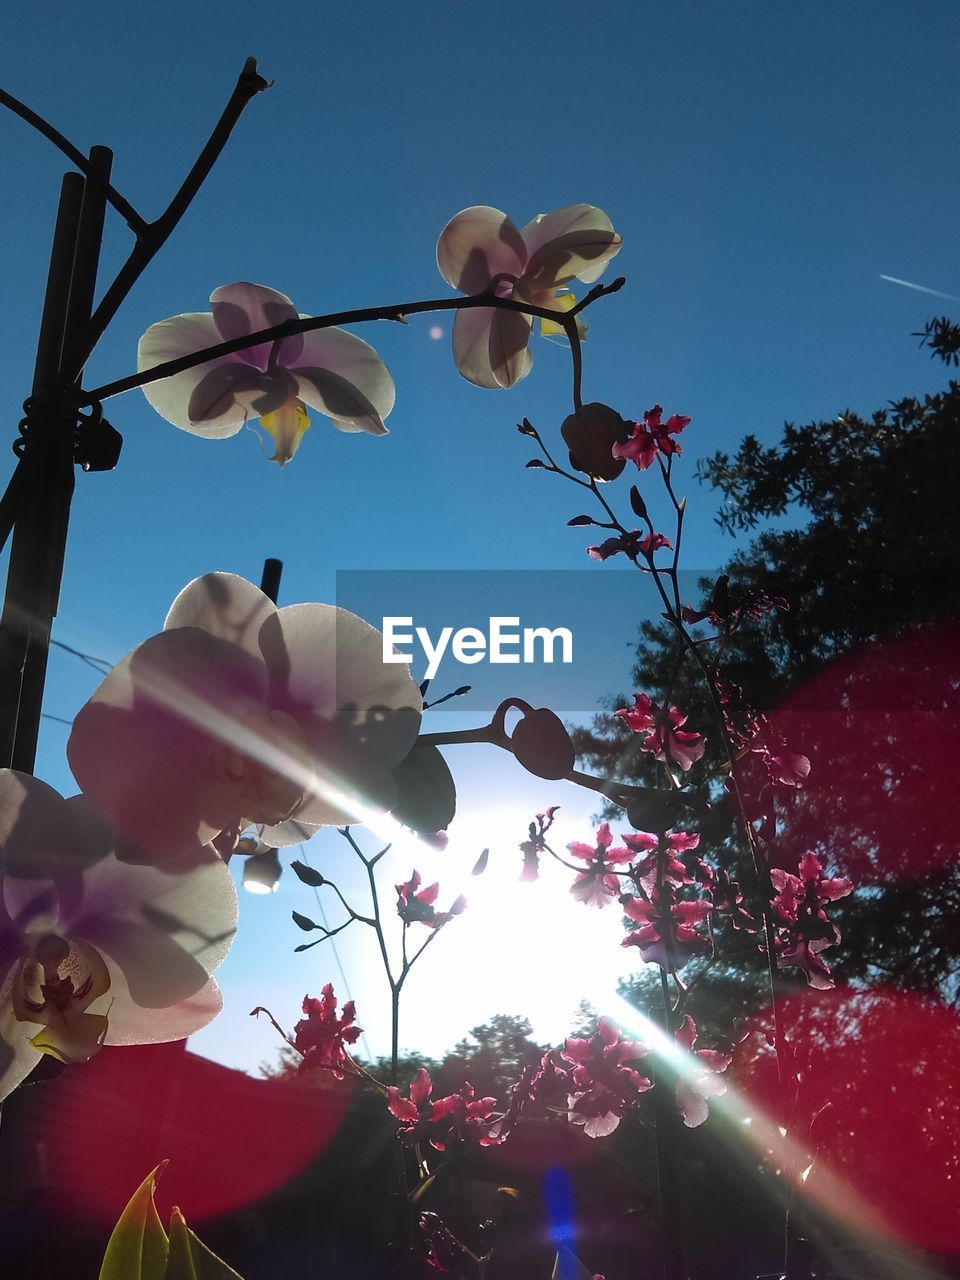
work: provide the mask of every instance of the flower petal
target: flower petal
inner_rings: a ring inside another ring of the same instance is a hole
[[[528,260],[521,288],[550,288],[564,284],[575,277],[590,283],[598,278],[611,258],[619,251],[623,240],[613,229],[610,218],[601,210],[585,203],[565,207],[548,214],[540,215],[525,227],[521,233],[528,252]]]
[[[137,368],[142,373],[162,363],[216,345],[222,340],[211,313],[188,313],[151,325],[139,342]],[[146,397],[155,410],[165,419],[181,429],[196,434],[196,424],[189,418],[188,407],[194,390],[210,372],[225,361],[213,360],[142,387]],[[236,434],[243,425],[245,416],[241,406],[235,405],[217,419],[206,422],[201,434],[223,438]]]
[[[72,919],[61,921],[63,933],[89,943],[123,972],[129,997],[141,1007],[156,1009],[174,1004],[198,992],[225,957],[234,938],[237,916],[236,892],[227,866],[212,852],[205,863],[179,873],[176,865],[165,869],[124,864],[111,855],[94,866],[84,875],[84,896]]]
[[[497,275],[503,274],[516,278],[522,274],[527,260],[527,251],[520,233],[510,218],[499,210],[488,206],[475,206],[463,210],[450,220],[439,237],[437,248],[437,264],[441,274],[448,283],[465,294],[475,294],[485,291]]]
[[[222,436],[216,423],[225,416],[238,411],[243,411],[243,420],[276,411],[291,399],[296,384],[286,370],[278,368],[265,372],[228,357],[209,370],[194,388],[187,405],[188,428],[193,434]],[[215,426],[212,432],[206,429],[211,422]]]
[[[340,429],[360,431],[381,435],[387,432],[383,422],[394,406],[396,395],[395,385],[386,365],[376,351],[367,343],[346,331],[334,328],[305,334],[302,354],[291,371],[297,381],[300,398],[308,405],[331,418]]]
[[[520,313],[483,307],[457,312],[453,328],[453,348],[455,363],[462,376],[475,385],[492,389],[510,387],[529,373],[533,361],[528,349],[532,319]]]
[[[194,579],[176,597],[167,615],[163,629],[167,631],[180,627],[194,627],[222,640],[238,645],[253,657],[260,660],[259,632],[266,619],[276,613],[276,606],[260,589],[239,575],[215,571]]]
[[[273,327],[287,320],[298,320],[300,316],[290,299],[281,293],[265,286],[243,282],[217,288],[211,296],[214,322],[223,340],[227,341]],[[287,367],[299,357],[303,343],[303,335],[294,335],[281,340],[279,350],[273,362]],[[263,343],[236,354],[240,359],[261,369],[267,368],[274,343]]]
[[[102,813],[118,824],[123,837],[135,847],[123,850],[123,860],[161,862],[195,852],[235,820],[232,785],[216,757],[221,744],[243,743],[249,735],[243,717],[262,705],[265,689],[264,665],[237,647],[195,628],[181,627],[151,637],[116,665],[75,719],[67,747],[69,764],[80,786]]]
[[[270,702],[273,707],[292,716],[303,730],[320,775],[319,794],[293,814],[293,819],[315,825],[336,821],[344,806],[356,802],[357,795],[377,809],[393,790],[388,774],[412,749],[419,730],[423,699],[405,664],[384,664],[382,633],[348,611],[324,604],[299,604],[283,608],[265,622],[261,631],[261,646],[271,677]]]
[[[0,872],[26,879],[60,879],[65,876],[75,875],[105,853],[103,830],[93,830],[89,824],[80,825],[68,805],[56,791],[38,779],[4,768],[0,773]]]
[[[17,1019],[13,1009],[12,994],[14,975],[12,970],[0,984],[0,1101],[7,1097],[30,1073],[42,1056],[40,1051],[30,1044],[31,1037],[43,1029],[39,1024],[24,1022]]]
[[[112,985],[111,992],[116,997],[108,1016],[108,1028],[104,1043],[111,1045],[129,1045],[171,1042],[183,1039],[204,1027],[215,1018],[222,1008],[222,998],[216,982],[211,978],[196,994],[164,1009],[142,1008],[129,997],[121,969],[111,964],[108,956],[108,966],[111,970]]]

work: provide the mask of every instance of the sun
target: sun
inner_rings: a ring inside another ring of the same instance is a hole
[[[518,848],[532,814],[525,807],[512,805],[459,818],[447,849],[421,858],[423,878],[441,880],[440,909],[461,892],[468,898],[468,909],[446,928],[420,969],[411,976],[403,1039],[429,1052],[448,1048],[455,1018],[458,1038],[498,1013],[524,1015],[532,1022],[534,1039],[559,1044],[577,1025],[582,1001],[587,1001],[599,1015],[613,1010],[619,980],[637,970],[636,955],[623,950],[619,907],[614,900],[606,909],[583,905],[569,893],[575,873],[544,856],[538,881],[521,883],[522,856]],[[565,857],[567,841],[589,839],[594,829],[588,814],[579,814],[573,808],[558,815],[551,846]],[[491,850],[485,871],[475,878],[470,874],[482,847]]]

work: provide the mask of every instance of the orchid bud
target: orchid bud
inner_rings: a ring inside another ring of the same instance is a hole
[[[565,419],[561,427],[561,434],[570,451],[571,464],[578,470],[598,480],[609,481],[616,479],[624,469],[625,460],[613,457],[613,445],[627,441],[630,434],[630,425],[615,410],[598,401],[583,406]]]
[[[511,739],[512,750],[519,763],[530,772],[545,779],[554,780],[566,777],[574,766],[575,752],[568,734],[561,720],[550,709],[540,708],[528,712],[519,722],[513,732]]]

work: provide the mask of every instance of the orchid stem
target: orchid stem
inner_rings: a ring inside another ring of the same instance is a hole
[[[0,89],[0,105],[5,106],[54,144],[94,186],[102,190],[106,199],[124,219],[132,231],[140,238],[147,229],[149,224],[114,186],[105,180],[84,154],[59,131],[43,117],[5,90]]]
[[[251,99],[271,86],[258,72],[255,58],[248,58],[226,107],[194,164],[167,207],[157,220],[140,228],[137,241],[129,256],[106,291],[97,308],[77,340],[76,359],[79,366],[83,365],[135,283],[177,226],[219,157],[243,111]]]
[[[193,368],[203,363],[242,351],[254,346],[305,333],[338,326],[381,320],[401,320],[411,314],[484,308],[507,310],[564,324],[573,312],[561,313],[542,307],[498,296],[490,292],[463,297],[423,300],[343,311],[299,320],[288,320],[270,328],[211,346],[104,385],[82,395],[79,401],[80,407],[96,404],[111,397]],[[619,278],[601,292],[594,291],[594,299],[619,290],[625,281]]]

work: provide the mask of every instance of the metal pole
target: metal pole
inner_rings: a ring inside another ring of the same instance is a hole
[[[69,516],[74,484],[74,438],[76,417],[67,395],[82,371],[71,365],[70,346],[90,314],[99,256],[105,205],[105,187],[70,172],[63,179],[39,339],[27,433],[18,467],[21,475],[3,613],[0,619],[0,762],[29,773],[34,767],[51,626],[58,609]],[[112,156],[106,148],[94,148],[90,160],[102,178],[108,178]]]
[[[281,560],[271,558],[267,558],[264,563],[260,587],[261,591],[275,604],[277,603],[283,567]]]

